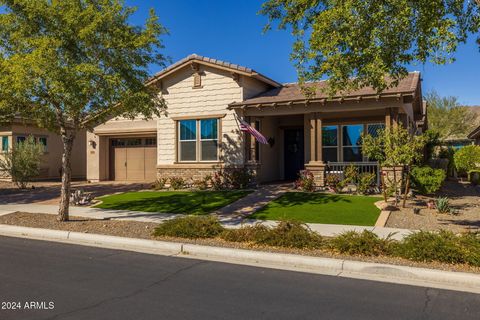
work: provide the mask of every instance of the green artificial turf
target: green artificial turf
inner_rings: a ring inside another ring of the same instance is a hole
[[[373,204],[382,199],[378,197],[314,193],[294,192],[289,192],[265,206],[250,217],[257,219],[268,220],[296,220],[308,223],[336,224],[370,226],[373,226],[381,211]]]
[[[249,194],[252,191],[236,190],[234,191],[183,191],[161,192],[152,191],[140,192],[130,192],[102,197],[99,199],[103,202],[96,206],[96,208],[139,211],[186,214],[195,214],[200,215],[209,213],[225,206]]]

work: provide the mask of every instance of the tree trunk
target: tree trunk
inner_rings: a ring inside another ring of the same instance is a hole
[[[406,182],[404,194],[402,207],[405,208],[406,206],[406,201],[410,186],[410,167],[408,167],[408,169],[406,171]]]
[[[62,167],[62,177],[61,196],[58,214],[57,221],[68,221],[69,219],[70,190],[71,184],[71,156],[73,144],[75,137],[75,133],[67,130],[62,130],[61,135],[62,140],[63,144]]]
[[[396,166],[393,166],[393,176],[394,194],[394,198],[395,196],[394,202],[394,206],[397,207],[398,205],[398,188],[397,181]]]
[[[381,181],[382,189],[384,200],[387,205],[388,201],[387,196],[387,191],[386,189],[387,187],[385,183],[385,178],[382,170],[381,172]]]

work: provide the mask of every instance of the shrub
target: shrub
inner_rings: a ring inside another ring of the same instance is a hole
[[[269,230],[267,233],[256,239],[256,243],[273,246],[292,248],[298,248],[300,249],[307,248],[311,249],[320,248],[322,243],[322,239],[320,235],[312,231],[303,223],[296,221],[280,221],[277,226]]]
[[[475,233],[465,233],[459,236],[458,239],[460,245],[464,250],[464,262],[474,266],[480,266],[480,233]]]
[[[155,228],[153,235],[156,236],[167,236],[185,238],[193,239],[202,238],[213,238],[221,234],[224,230],[217,219],[215,217],[207,216],[187,216],[172,219],[164,222]]]
[[[11,150],[3,155],[4,160],[0,160],[0,172],[3,171],[7,173],[7,175],[11,177],[13,182],[21,189],[25,189],[31,180],[40,174],[40,166],[41,160],[44,150],[42,145],[36,142],[33,136],[29,136],[25,141],[16,144]]]
[[[259,223],[253,225],[243,226],[238,229],[227,229],[221,234],[221,238],[227,241],[234,242],[252,242],[254,243],[263,242],[270,230],[269,228]]]
[[[338,174],[332,173],[334,174],[328,174],[326,177],[325,183],[327,187],[328,187],[334,192],[338,192],[342,185],[341,178],[339,174]]]
[[[350,165],[346,167],[344,172],[345,176],[344,182],[345,184],[352,183],[356,183],[358,178],[358,169],[354,165]]]
[[[175,190],[181,189],[185,187],[186,182],[185,181],[182,177],[171,177],[170,180],[170,186]]]
[[[421,261],[426,262],[437,261],[449,263],[463,263],[467,262],[466,253],[462,247],[462,242],[451,231],[444,231],[434,232],[422,231],[414,233],[406,237],[396,248],[396,254],[404,258],[416,261]],[[465,238],[464,242],[468,243],[470,239]]]
[[[449,213],[450,211],[449,198],[447,197],[438,197],[435,201],[435,205],[438,212],[441,213]]]
[[[167,181],[169,179],[165,178],[159,178],[153,183],[152,187],[153,189],[158,190],[164,189]]]
[[[206,179],[208,178],[203,178],[205,179],[198,180],[194,180],[193,185],[194,183],[194,187],[200,190],[204,190],[208,189],[208,182],[210,181]]]
[[[331,240],[330,244],[333,249],[341,253],[362,255],[371,256],[376,256],[390,253],[392,242],[390,236],[384,239],[372,232],[367,230],[365,230],[361,233],[353,231],[348,231],[341,234]]]
[[[422,194],[432,194],[438,191],[441,187],[446,177],[445,171],[441,169],[434,169],[425,165],[424,167],[414,167],[411,171],[410,175],[411,175],[412,186],[419,192]]]
[[[465,173],[472,170],[477,169],[480,165],[480,146],[474,145],[469,145],[462,148],[455,152],[454,156],[454,160],[455,166],[459,172]]]
[[[225,187],[223,175],[221,171],[218,171],[214,173],[213,177],[211,177],[211,183],[213,190],[221,190],[225,189]]]
[[[300,170],[300,175],[299,179],[295,182],[295,186],[296,188],[306,192],[311,192],[315,191],[315,184],[314,177],[313,173],[308,170],[302,170],[301,172]]]
[[[372,188],[376,177],[375,173],[371,172],[364,172],[358,175],[357,192],[358,193],[363,194],[367,194],[372,193]]]
[[[253,175],[249,169],[245,168],[229,168],[223,171],[223,176],[225,183],[228,188],[237,189],[244,189],[248,187],[252,183],[253,179]]]

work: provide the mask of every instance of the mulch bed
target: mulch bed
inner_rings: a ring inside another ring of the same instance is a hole
[[[199,239],[195,240],[179,238],[163,237],[152,237],[153,229],[159,224],[155,223],[115,220],[95,220],[78,217],[71,217],[71,221],[67,222],[58,222],[55,215],[17,212],[11,214],[0,216],[0,224],[15,225],[29,227],[52,229],[96,234],[100,234],[134,238],[151,239],[176,242],[215,246],[272,252],[296,254],[341,259],[391,264],[408,266],[430,268],[451,271],[456,271],[480,273],[480,267],[474,267],[467,265],[454,265],[434,262],[430,263],[415,262],[401,258],[380,256],[381,257],[351,256],[337,254],[324,250],[309,250],[271,247],[265,246],[259,246],[247,243],[238,243],[228,242],[221,239]]]

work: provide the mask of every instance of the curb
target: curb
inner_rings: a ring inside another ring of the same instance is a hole
[[[153,254],[207,260],[235,264],[328,275],[410,285],[438,288],[476,293],[480,293],[480,274],[446,271],[431,269],[339,259],[257,251],[183,243],[121,237],[95,234],[25,227],[6,225],[0,225],[0,235],[5,236],[41,240],[130,251]]]

